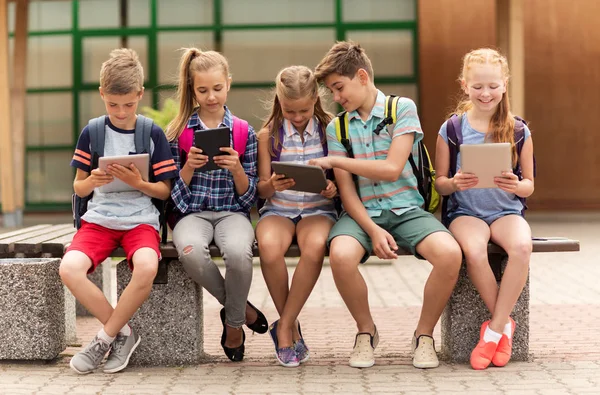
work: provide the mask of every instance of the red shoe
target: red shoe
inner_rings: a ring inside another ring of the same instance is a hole
[[[502,367],[506,365],[509,361],[511,357],[512,351],[512,335],[510,339],[504,333],[501,339],[498,344],[496,351],[492,359],[493,364],[498,367]],[[511,325],[511,334],[514,335],[516,325],[513,319],[509,317]]]
[[[481,370],[485,369],[489,366],[499,344],[492,342],[484,342],[484,334],[490,322],[489,320],[483,323],[481,327],[480,334],[480,340],[476,347],[473,350],[470,357],[470,363],[473,369],[477,370]]]

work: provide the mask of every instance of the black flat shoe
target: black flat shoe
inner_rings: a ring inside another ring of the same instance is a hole
[[[268,330],[268,322],[264,314],[248,301],[247,300],[247,304],[256,312],[257,316],[256,320],[251,324],[245,324],[248,328],[257,333],[262,334],[266,333]]]
[[[223,330],[221,338],[221,345],[227,357],[232,361],[238,362],[243,360],[245,348],[244,344],[245,342],[245,333],[242,328],[243,340],[240,346],[234,348],[230,348],[225,346],[225,342],[227,337],[227,333],[225,321],[225,309],[223,308],[220,312],[220,316],[223,326]]]

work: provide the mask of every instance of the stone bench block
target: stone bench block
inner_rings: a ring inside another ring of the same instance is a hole
[[[471,352],[478,342],[481,324],[492,317],[491,316],[475,288],[472,284],[467,275],[465,263],[463,262],[458,281],[441,318],[442,356],[445,360],[450,362],[465,363],[469,362]],[[527,361],[529,357],[529,274],[527,282],[516,304],[511,317],[516,321],[516,329],[513,339],[513,352],[511,361]],[[498,255],[490,255],[490,264],[497,280],[501,278],[506,266],[507,261],[506,257]]]
[[[0,259],[0,268],[0,331],[2,338],[0,345],[0,359],[9,360],[50,360],[55,358],[66,348],[65,313],[65,291],[58,273],[60,259],[54,258],[32,258],[28,259]]]
[[[173,260],[167,264],[161,262],[158,275],[148,299],[135,314],[130,322],[132,326],[141,336],[141,343],[131,357],[130,365],[158,366],[191,365],[200,363],[204,357],[203,346],[203,307],[202,288],[189,278],[179,261]],[[117,265],[117,287],[118,301],[131,278],[131,273],[125,260]]]

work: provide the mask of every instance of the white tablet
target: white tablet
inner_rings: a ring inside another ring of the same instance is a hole
[[[288,178],[293,178],[295,182],[295,185],[288,189],[299,191],[315,193],[319,193],[327,187],[327,183],[324,172],[321,167],[290,162],[274,162],[271,163],[273,171],[277,174],[281,174]]]
[[[510,143],[488,143],[484,144],[463,144],[460,146],[461,160],[461,168],[463,173],[473,173],[478,177],[479,181],[475,188],[498,188],[494,182],[494,177],[500,177],[504,171],[512,171],[511,148]]]
[[[106,171],[107,166],[111,164],[119,164],[125,167],[129,167],[132,162],[140,172],[143,180],[148,182],[149,170],[149,154],[145,153],[146,154],[141,154],[117,156],[108,156],[100,157],[98,167],[102,170]],[[117,192],[132,191],[137,190],[122,181],[114,177],[114,181],[100,187],[99,186],[99,191],[104,193],[113,192]]]

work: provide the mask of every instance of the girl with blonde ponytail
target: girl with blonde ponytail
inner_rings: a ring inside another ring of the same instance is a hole
[[[484,48],[469,52],[464,58],[462,71],[459,79],[465,98],[458,105],[454,115],[442,125],[437,141],[436,160],[436,189],[448,202],[447,219],[446,223],[460,245],[466,259],[468,275],[491,314],[491,320],[482,323],[479,342],[472,351],[470,361],[473,369],[486,369],[491,363],[496,366],[505,366],[511,357],[513,336],[517,325],[510,316],[527,280],[529,262],[532,249],[531,230],[522,214],[524,207],[523,200],[534,192],[534,175],[533,142],[527,125],[511,113],[508,94],[509,70],[506,58],[493,49]],[[463,135],[461,144],[510,143],[512,147],[512,161],[515,172],[509,171],[494,179],[496,188],[476,189],[479,180],[476,175],[461,172],[461,159],[455,144],[459,143],[458,135]],[[489,240],[497,244],[508,253],[508,263],[499,288],[488,261],[487,248]]]

